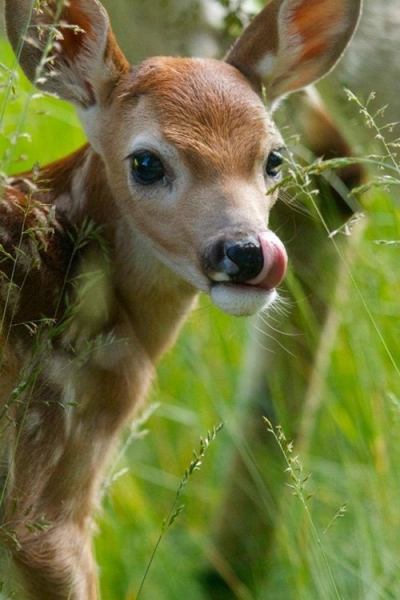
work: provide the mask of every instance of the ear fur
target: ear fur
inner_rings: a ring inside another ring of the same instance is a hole
[[[22,68],[32,83],[47,92],[52,93],[82,108],[87,108],[99,102],[109,86],[124,72],[130,67],[116,43],[110,27],[106,11],[97,0],[72,0],[59,2],[52,0],[38,4],[35,0],[6,0],[6,23],[8,36]]]
[[[272,0],[253,20],[229,52],[225,60],[245,74],[256,88],[265,87],[268,101],[272,103],[287,94],[311,84],[328,73],[338,61],[348,44],[357,26],[362,6],[362,0]]]

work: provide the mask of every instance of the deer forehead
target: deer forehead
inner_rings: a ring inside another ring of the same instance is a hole
[[[232,66],[216,60],[163,58],[156,58],[144,62],[141,66],[130,73],[121,84],[114,110],[123,114],[121,122],[126,135],[140,130],[156,137],[156,131],[171,145],[177,148],[194,173],[205,175],[203,171],[228,174],[232,171],[247,173],[263,160],[272,148],[282,146],[282,141],[258,94],[254,91],[246,78]]]

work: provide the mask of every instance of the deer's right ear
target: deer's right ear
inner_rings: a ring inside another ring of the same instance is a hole
[[[111,30],[107,13],[97,0],[80,0],[36,2],[35,0],[6,0],[6,22],[8,37],[21,66],[30,81],[44,91],[54,94],[82,108],[87,108],[101,101],[109,89],[121,75],[129,69],[129,65],[116,43]]]
[[[243,72],[258,90],[265,86],[267,99],[271,104],[284,95],[311,84],[329,72],[340,58],[355,31],[361,11],[362,0],[272,0],[254,19],[234,45],[225,60]]]

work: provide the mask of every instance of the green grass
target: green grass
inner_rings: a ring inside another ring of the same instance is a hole
[[[370,192],[366,201],[366,223],[349,268],[349,287],[337,308],[341,322],[332,350],[328,354],[321,395],[308,439],[299,441],[300,457],[294,461],[294,472],[284,474],[291,486],[295,476],[302,483],[301,491],[282,485],[273,552],[260,559],[265,565],[264,576],[255,583],[255,591],[246,597],[280,600],[394,600],[400,598],[400,549],[400,395],[399,362],[400,234],[399,203],[394,186],[388,192],[380,186]],[[135,600],[161,531],[175,501],[177,491],[200,440],[220,421],[226,424],[211,445],[200,470],[190,477],[178,501],[185,507],[162,537],[140,596],[141,600],[206,599],[199,580],[212,552],[212,538],[232,453],[237,449],[254,465],[254,478],[267,479],[268,458],[253,453],[252,442],[244,428],[239,407],[246,344],[255,336],[255,321],[230,318],[215,310],[206,297],[194,312],[174,349],[162,360],[149,404],[156,403],[154,410],[140,429],[147,435],[134,434],[125,452],[114,466],[114,480],[106,493],[96,541],[103,600]],[[26,117],[22,121],[29,89],[24,82],[7,103],[0,139],[1,170],[8,174],[61,156],[77,147],[84,138],[70,107],[52,99],[32,99]],[[1,59],[11,66],[13,61],[1,42]],[[291,453],[283,442],[282,454],[296,459],[296,446]],[[265,424],[266,449],[274,441]],[[30,134],[13,142],[12,133],[20,128],[21,134]],[[276,366],[275,380],[289,376]],[[284,335],[273,333],[282,345],[287,343]],[[278,317],[278,330],[289,316]],[[263,483],[256,502],[262,504]],[[291,421],[288,413],[282,420]]]
[[[34,90],[23,74],[15,69],[15,58],[5,38],[0,38],[0,174],[9,175],[33,168],[34,163],[45,164],[61,157],[79,147],[85,140],[82,130],[74,111],[69,104],[58,99],[43,95]]]

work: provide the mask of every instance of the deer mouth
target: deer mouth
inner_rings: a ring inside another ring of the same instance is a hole
[[[210,290],[210,295],[213,302],[219,309],[228,314],[234,316],[251,316],[270,307],[278,296],[277,289],[266,290],[260,287],[248,284],[222,283],[218,283],[212,282]]]
[[[226,313],[237,316],[249,316],[269,307],[277,296],[276,289],[285,276],[288,260],[286,251],[282,243],[277,236],[270,231],[266,231],[255,237],[247,238],[234,244],[224,241],[224,248],[223,257],[218,261],[217,268],[209,272],[210,288],[210,294],[214,304]]]

